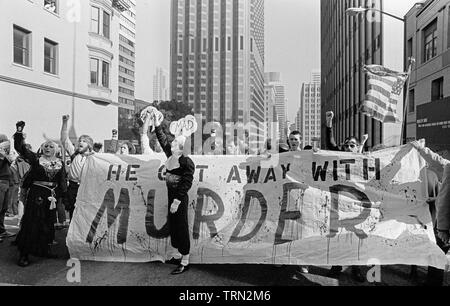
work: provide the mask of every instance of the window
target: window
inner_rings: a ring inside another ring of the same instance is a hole
[[[179,40],[179,49],[178,53],[181,54],[183,53],[183,40]]]
[[[413,52],[413,38],[410,38],[407,42],[407,55],[405,60],[407,61],[408,64],[408,60],[411,56],[412,58]]]
[[[93,7],[91,7],[91,32],[99,34],[100,29],[99,28],[100,11],[99,8]]]
[[[57,58],[58,44],[50,40],[46,39],[44,41],[44,71],[51,74],[57,74]]]
[[[215,51],[218,52],[219,50],[219,39],[217,36],[215,39]]]
[[[99,61],[100,60],[91,58],[90,61],[90,83],[94,85],[98,85],[98,80],[99,72],[98,74],[99,68]]]
[[[242,36],[240,36],[240,50],[243,50],[244,48],[244,37]]]
[[[253,38],[251,38],[250,41],[250,52],[253,52]]]
[[[205,38],[203,38],[203,52],[206,52],[207,50],[207,39]]]
[[[231,37],[228,37],[227,41],[228,39],[227,43],[228,47],[228,51],[231,51]]]
[[[103,12],[103,36],[109,39],[110,37],[110,16],[107,12]]]
[[[432,86],[431,101],[433,101],[443,99],[443,86],[444,78],[442,77],[433,81],[432,82]]]
[[[16,26],[15,25],[13,29],[14,43],[14,63],[16,63],[24,66],[31,67],[31,32]]]
[[[435,20],[427,26],[422,32],[423,32],[424,41],[423,54],[423,61],[425,62],[431,59],[437,55],[437,20]]]
[[[102,66],[102,86],[106,88],[109,88],[109,63],[103,61]]]
[[[411,113],[415,112],[415,93],[414,89],[409,91],[408,104],[408,112]]]
[[[58,5],[57,0],[44,0],[44,8],[49,11],[56,14],[58,13]]]
[[[191,53],[194,53],[195,51],[195,40],[193,39],[191,39]]]

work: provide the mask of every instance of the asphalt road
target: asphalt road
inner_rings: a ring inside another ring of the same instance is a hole
[[[30,257],[32,263],[29,267],[23,268],[17,266],[18,255],[17,248],[11,245],[14,238],[5,239],[0,245],[0,285],[73,286],[389,286],[415,286],[425,281],[427,269],[423,267],[418,267],[418,277],[414,279],[409,278],[410,266],[382,266],[381,271],[381,283],[358,283],[352,280],[349,268],[345,268],[339,279],[326,277],[329,267],[310,267],[310,274],[300,274],[298,279],[292,279],[296,268],[292,266],[252,265],[192,265],[190,270],[178,276],[169,275],[175,266],[159,263],[142,263],[136,264],[92,262],[81,262],[81,283],[69,283],[67,279],[69,254],[65,246],[66,230],[57,231],[57,245],[52,248],[58,255],[58,259],[45,259]],[[8,231],[17,233],[18,229],[16,220],[6,220]],[[445,282],[446,287],[450,285],[450,273],[446,273]],[[364,274],[370,267],[362,267]]]

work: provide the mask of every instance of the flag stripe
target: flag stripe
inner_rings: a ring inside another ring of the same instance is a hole
[[[375,92],[379,93],[389,99],[391,97],[391,93],[387,90],[385,88],[381,87],[378,85],[374,83],[372,84],[369,83],[369,91],[371,90]]]
[[[370,97],[374,101],[370,100],[375,103],[381,107],[385,108],[385,109],[390,107],[394,109],[397,109],[397,103],[393,103],[397,101],[395,101],[391,99],[384,97],[386,96],[381,95],[377,92],[372,90],[369,90],[368,94],[366,95],[366,99]]]
[[[374,75],[370,75],[370,78],[375,80],[378,81],[379,81],[386,84],[391,87],[393,87],[395,83],[396,82],[389,79],[385,78],[387,77],[382,77]]]

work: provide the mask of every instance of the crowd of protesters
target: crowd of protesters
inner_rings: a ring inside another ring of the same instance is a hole
[[[29,255],[40,257],[55,258],[52,247],[55,243],[55,230],[67,228],[73,218],[82,170],[89,156],[99,153],[126,155],[139,153],[131,141],[119,142],[117,129],[112,131],[112,137],[105,147],[87,135],[80,136],[75,146],[69,138],[68,127],[69,116],[65,115],[62,119],[60,145],[52,141],[45,141],[36,152],[26,143],[25,122],[21,121],[16,124],[16,132],[10,139],[4,135],[0,135],[0,241],[16,236],[5,229],[5,217],[18,218],[19,231],[12,244],[17,246],[19,253],[18,265],[24,267],[30,264]],[[168,262],[178,265],[172,274],[181,274],[189,269],[189,233],[187,227],[187,193],[191,186],[195,167],[191,159],[182,151],[187,137],[180,135],[169,141],[161,126],[162,116],[156,109],[151,108],[141,117],[140,140],[140,154],[167,156],[169,208],[168,213],[170,219],[172,244],[180,253],[178,258],[173,258]],[[450,246],[450,162],[424,146],[423,142],[415,141],[411,143],[420,153],[427,163],[427,169],[429,198],[427,202],[430,208],[437,244],[446,254]],[[308,150],[319,151],[316,147],[308,144],[302,148],[301,133],[293,130],[285,144],[269,138],[261,150],[254,150],[249,146],[248,133],[242,138],[227,140],[225,147],[221,138],[212,137],[210,148],[204,155],[240,155],[281,153]],[[362,153],[369,136],[365,135],[361,141],[355,136],[348,136],[341,146],[337,146],[333,133],[333,112],[328,112],[326,118],[326,150]],[[429,266],[426,284],[439,285],[443,284],[444,271]],[[360,282],[366,281],[359,266],[352,266],[351,273],[353,280]],[[333,266],[327,276],[337,278],[342,270],[342,266]],[[309,273],[309,266],[298,266],[294,278],[299,274]],[[157,141],[151,147],[149,136],[152,132],[156,134]],[[385,148],[382,144],[371,148],[372,152]],[[410,270],[414,273],[416,266]],[[66,211],[69,218],[67,222]]]

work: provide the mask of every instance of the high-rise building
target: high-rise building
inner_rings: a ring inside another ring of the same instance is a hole
[[[134,127],[135,101],[135,67],[136,59],[135,55],[136,45],[136,0],[122,0],[124,8],[123,12],[120,14],[119,35],[119,124],[118,135],[120,140],[127,140],[132,141],[136,144],[140,136],[132,132]]]
[[[69,125],[70,138],[75,143],[80,135],[86,134],[92,136],[97,143],[111,138],[111,130],[117,128],[118,120],[118,95],[119,17],[122,10],[121,1],[94,1],[45,0],[41,1],[2,1],[2,15],[0,19],[0,36],[5,38],[0,48],[0,131],[11,136],[15,130],[15,124],[19,119],[26,122],[27,140],[36,150],[45,139],[60,140],[62,115],[69,114],[71,118]]]
[[[166,101],[170,100],[169,91],[169,75],[167,71],[161,68],[157,68],[154,76],[153,77],[153,101]]]
[[[288,139],[285,133],[287,127],[286,123],[287,119],[286,107],[287,103],[285,86],[282,82],[281,73],[277,72],[269,72],[265,74],[266,89],[272,87],[275,92],[275,98],[276,112],[278,117],[279,127],[279,133],[280,131],[279,137],[281,142],[284,142]]]
[[[321,14],[322,92],[322,122],[325,122],[325,113],[332,110],[335,114],[334,127],[336,142],[340,145],[348,136],[355,136],[360,138],[365,134],[370,135],[367,143],[369,147],[382,143],[386,145],[399,145],[401,136],[401,124],[384,124],[360,113],[359,109],[368,91],[368,87],[366,75],[363,69],[363,65],[376,64],[382,65],[390,69],[401,72],[404,68],[404,24],[400,21],[375,11],[371,11],[355,16],[346,15],[346,10],[351,7],[359,7],[374,8],[398,16],[404,16],[415,1],[355,0],[351,1],[331,0],[321,0]],[[402,118],[403,101],[398,103],[398,116]],[[325,147],[325,124],[322,128],[322,146]]]
[[[316,83],[320,84],[321,82],[321,74],[320,70],[313,70],[311,73],[310,79],[310,83]]]
[[[266,85],[265,88],[265,138],[275,138],[279,137],[279,128],[278,117],[276,111],[276,96],[275,87],[271,85]]]
[[[406,135],[407,141],[424,138],[428,147],[442,155],[446,158],[450,158],[450,30],[450,12],[449,1],[439,0],[429,0],[419,5],[415,5],[406,16],[406,58],[412,57],[417,60],[413,67],[410,80],[409,101],[407,108],[407,124]]]
[[[310,83],[303,83],[301,91],[300,102],[300,107],[299,111],[297,115],[297,124],[299,125],[299,129],[302,134],[303,145],[313,145],[315,141],[320,141],[321,131],[321,87],[320,83],[316,82]],[[320,80],[320,71],[318,77]],[[321,143],[317,143],[318,147]]]
[[[226,123],[257,123],[259,136],[263,134],[264,110],[264,0],[172,0],[171,15],[171,61],[170,76],[171,98],[180,102],[188,102],[193,105],[195,113],[201,114],[207,122],[219,122],[225,131]]]

